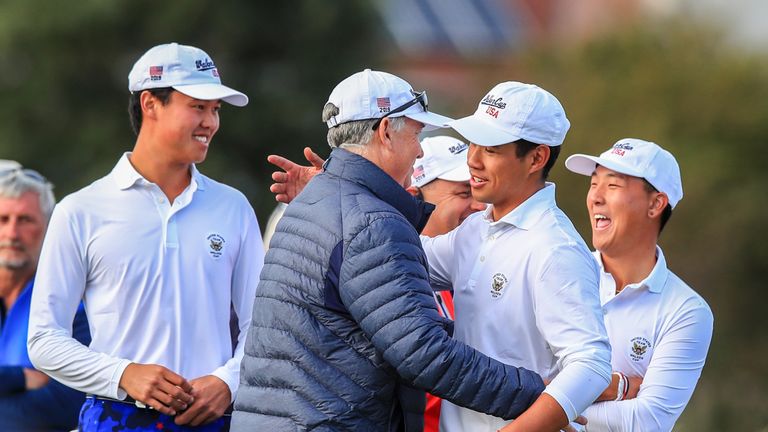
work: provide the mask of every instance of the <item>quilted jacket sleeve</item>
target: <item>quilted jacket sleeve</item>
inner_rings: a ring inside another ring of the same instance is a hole
[[[339,281],[341,300],[377,349],[402,378],[418,387],[461,406],[507,419],[515,418],[534,402],[544,388],[541,378],[531,371],[503,364],[450,337],[443,328],[431,294],[425,259],[417,233],[405,220],[394,216],[386,216],[375,219],[350,239],[344,255]]]

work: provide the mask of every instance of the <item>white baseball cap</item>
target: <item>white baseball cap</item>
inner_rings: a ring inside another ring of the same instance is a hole
[[[216,67],[210,56],[200,49],[195,47],[170,43],[156,46],[147,51],[134,65],[128,77],[128,87],[131,93],[148,89],[170,87],[192,98],[203,100],[222,100],[236,106],[245,106],[248,102],[248,98],[245,94],[221,84],[220,76]]]
[[[411,184],[418,187],[422,187],[436,179],[460,182],[469,181],[471,177],[467,163],[468,144],[455,138],[446,136],[425,137],[421,142],[423,156],[415,161]]]
[[[446,127],[446,123],[454,119],[427,111],[427,104],[426,92],[416,93],[408,82],[394,75],[384,72],[367,69],[354,74],[340,82],[333,90],[326,103],[333,103],[339,110],[339,114],[329,119],[327,123],[329,129],[338,125],[351,121],[375,119],[385,117],[397,117],[404,116],[425,124],[425,131]]]
[[[570,125],[561,104],[552,94],[537,86],[513,81],[496,84],[480,102],[476,111],[473,115],[452,121],[448,125],[472,143],[482,146],[497,146],[523,139],[532,143],[551,146],[558,146],[562,144]]]
[[[645,179],[657,190],[666,194],[673,209],[683,196],[682,183],[679,165],[672,154],[655,143],[638,139],[626,138],[618,141],[608,150],[604,152],[598,157],[581,154],[574,154],[566,160],[565,165],[570,171],[587,176],[591,176],[599,165],[622,174]]]

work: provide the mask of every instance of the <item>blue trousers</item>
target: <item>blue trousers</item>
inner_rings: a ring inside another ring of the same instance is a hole
[[[83,432],[229,432],[231,418],[228,416],[222,417],[209,424],[195,427],[175,425],[173,417],[148,409],[142,409],[131,404],[115,401],[104,400],[87,397],[80,412],[78,431]]]

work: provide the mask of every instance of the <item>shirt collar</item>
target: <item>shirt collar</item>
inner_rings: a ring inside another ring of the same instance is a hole
[[[333,150],[330,156],[324,165],[325,172],[359,184],[369,190],[376,196],[396,209],[415,227],[418,232],[422,230],[435,206],[417,199],[411,195],[389,175],[376,165],[367,159],[361,156],[343,149],[338,148]]]
[[[555,184],[550,182],[546,182],[545,186],[530,197],[514,209],[495,222],[492,219],[492,205],[487,207],[484,213],[484,219],[492,224],[509,224],[521,229],[530,230],[546,211],[556,206],[555,197]]]
[[[646,287],[650,292],[657,293],[661,293],[666,283],[668,275],[668,270],[665,258],[662,250],[657,244],[656,249],[656,263],[648,276],[640,282],[627,285],[624,289],[636,289]],[[602,274],[607,274],[605,270],[601,255],[599,252],[595,252],[594,254]]]
[[[119,189],[124,190],[129,189],[137,183],[150,183],[134,168],[129,159],[131,152],[125,152],[117,163],[112,172]],[[205,182],[204,178],[199,172],[194,164],[192,164],[190,169],[192,180],[196,185],[196,190],[205,190]]]

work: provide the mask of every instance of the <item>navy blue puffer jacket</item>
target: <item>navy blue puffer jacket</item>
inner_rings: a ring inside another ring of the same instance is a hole
[[[256,296],[241,369],[241,383],[236,397],[232,431],[382,431],[413,430],[419,426],[407,420],[400,403],[404,383],[429,392],[460,405],[508,419],[516,417],[534,401],[543,388],[542,380],[533,372],[502,364],[449,337],[430,291],[427,266],[417,231],[426,221],[425,208],[383,171],[364,158],[342,149],[335,149],[324,169],[289,206],[278,224],[267,254]]]

